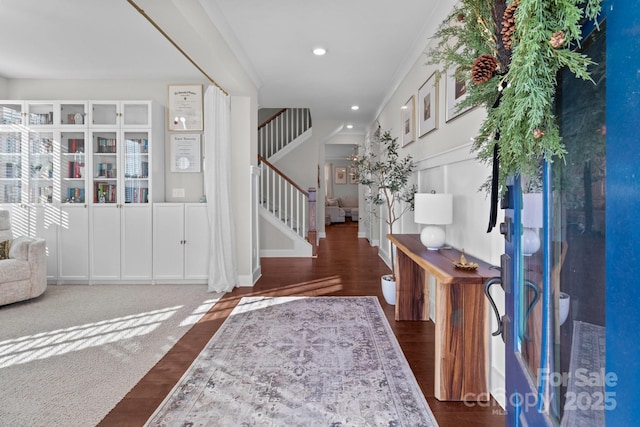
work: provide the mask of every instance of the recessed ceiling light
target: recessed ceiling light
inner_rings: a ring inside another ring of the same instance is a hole
[[[322,56],[326,54],[326,49],[322,48],[323,47],[318,47],[313,50],[313,53],[318,56]]]
[[[349,124],[346,126],[348,129],[352,129],[353,127],[353,125]]]
[[[354,111],[359,109],[359,106],[355,105],[351,106],[351,109],[354,110]]]

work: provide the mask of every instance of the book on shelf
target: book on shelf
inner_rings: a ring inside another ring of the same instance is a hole
[[[143,188],[133,187],[125,187],[125,203],[148,203],[148,188]]]
[[[116,172],[114,168],[112,163],[98,163],[97,166],[97,170],[96,177],[110,178],[114,178]]]
[[[144,138],[126,138],[126,148],[128,153],[135,154],[139,153],[144,154],[148,153],[148,139]]]
[[[48,125],[53,124],[53,112],[49,112],[45,113],[30,113],[29,118],[29,124],[34,125]]]
[[[116,153],[116,139],[112,138],[96,137],[97,148],[96,151],[98,153]]]
[[[71,188],[67,188],[67,198],[66,202],[73,203],[84,203],[85,199],[85,190],[84,188],[80,188],[70,187]]]
[[[7,162],[4,166],[5,173],[4,174],[6,178],[18,178],[20,175],[20,171],[21,169],[20,164],[13,163]]]
[[[84,153],[84,139],[70,138],[68,141],[68,153]]]
[[[94,182],[94,203],[116,203],[116,185],[112,183],[104,182]]]
[[[68,166],[68,170],[67,177],[70,178],[82,178],[84,174],[84,162],[70,161],[69,160]]]

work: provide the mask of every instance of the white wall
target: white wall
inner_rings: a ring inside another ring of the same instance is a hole
[[[5,99],[9,96],[7,94],[8,88],[8,80],[5,78],[0,76],[0,99]]]
[[[487,194],[478,190],[491,171],[488,165],[480,164],[472,153],[470,141],[474,137],[486,114],[483,108],[476,108],[448,122],[444,121],[446,108],[446,85],[444,76],[438,85],[437,129],[419,138],[416,125],[416,137],[414,142],[401,149],[401,156],[411,155],[418,164],[418,170],[414,178],[420,192],[446,192],[454,195],[454,223],[446,227],[447,243],[494,265],[499,265],[500,255],[504,250],[504,241],[496,228],[490,233],[486,233],[489,220],[489,199]],[[425,65],[428,59],[422,54],[388,98],[388,102],[381,108],[378,120],[383,129],[390,129],[393,136],[402,139],[401,128],[402,124],[401,107],[413,96],[417,99],[419,89],[436,70],[435,66]],[[504,397],[500,391],[504,389],[504,346],[500,337],[492,337],[490,346],[491,358],[491,387],[500,403],[504,404]],[[413,222],[413,212],[408,212],[394,229],[394,233],[418,233],[422,228]],[[387,225],[380,220],[380,255],[389,264]],[[441,16],[434,28],[451,9],[451,4],[444,1],[436,15]],[[425,52],[433,41],[426,41],[421,51]],[[416,101],[414,124],[418,118],[418,106]],[[431,297],[436,294],[432,288]],[[503,296],[496,296],[500,301]],[[371,127],[372,132],[377,125]]]

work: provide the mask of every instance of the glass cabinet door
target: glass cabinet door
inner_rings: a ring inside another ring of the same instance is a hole
[[[19,125],[23,123],[23,107],[21,103],[16,103],[9,101],[7,101],[0,104],[0,125]]]
[[[117,149],[118,151],[117,132],[92,132],[93,156],[92,164],[93,198],[93,203],[118,203],[117,173],[118,165]]]
[[[132,132],[124,132],[124,180],[125,190],[124,199],[125,203],[149,203],[149,137],[148,132]]]
[[[22,183],[21,179],[22,171],[22,141],[23,133],[11,131],[0,131],[0,203],[21,203],[21,189]]]
[[[55,122],[55,108],[53,103],[49,102],[30,102],[26,104],[27,112],[27,126],[52,126]]]
[[[60,124],[65,126],[69,125],[78,126],[86,126],[86,118],[87,114],[86,107],[87,106],[86,102],[64,102],[60,104]]]
[[[58,143],[55,142],[53,132],[29,132],[29,190],[28,199],[29,203],[52,203],[54,199],[58,200],[59,187],[56,183],[57,174],[56,157],[58,150]]]
[[[149,102],[136,102],[122,101],[122,127],[148,127],[151,123],[151,110]]]
[[[85,153],[85,142],[86,136],[85,132],[79,131],[62,131],[60,135],[61,157],[60,162],[61,178],[61,201],[64,203],[85,203],[85,197],[86,191],[85,184],[87,167]]]
[[[116,126],[118,123],[118,102],[95,102],[91,104],[91,125],[98,126]]]

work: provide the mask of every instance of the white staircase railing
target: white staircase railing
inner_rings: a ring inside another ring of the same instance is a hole
[[[306,131],[311,128],[311,116],[308,108],[287,108],[280,111],[258,127],[258,154],[266,160],[285,147]]]
[[[315,188],[305,191],[287,177],[264,158],[259,155],[261,173],[260,178],[260,205],[271,213],[290,229],[302,238],[308,241],[315,247],[315,233],[316,229],[315,216]],[[313,233],[313,241],[311,241],[311,233]]]

